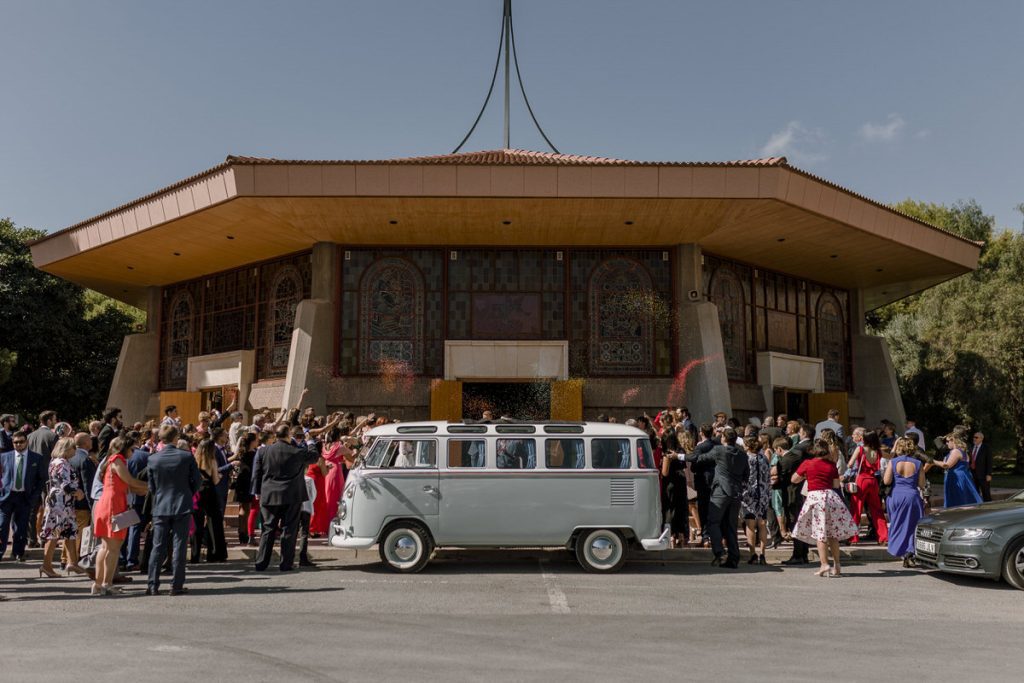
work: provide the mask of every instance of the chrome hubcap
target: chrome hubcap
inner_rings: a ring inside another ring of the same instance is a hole
[[[415,556],[417,549],[417,543],[410,536],[404,535],[397,538],[392,545],[392,553],[394,557],[403,562],[407,562]]]
[[[1018,572],[1022,575],[1024,575],[1024,548],[1018,552],[1018,553],[1015,559],[1015,565]]]
[[[606,562],[614,554],[614,545],[610,540],[604,537],[599,537],[592,542],[591,547],[591,554],[597,561]]]

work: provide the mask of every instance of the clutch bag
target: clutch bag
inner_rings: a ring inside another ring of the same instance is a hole
[[[137,512],[134,509],[130,508],[112,517],[112,529],[116,532],[118,532],[140,523],[141,520]]]

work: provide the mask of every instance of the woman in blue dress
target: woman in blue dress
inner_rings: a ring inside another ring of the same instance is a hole
[[[917,566],[914,559],[916,527],[923,513],[923,502],[921,491],[925,484],[924,464],[916,455],[916,443],[910,438],[903,437],[896,440],[893,450],[894,457],[888,462],[883,477],[884,484],[892,486],[892,492],[887,500],[887,509],[889,516],[889,533],[887,550],[892,556],[902,558],[904,567]]]
[[[946,471],[944,482],[944,506],[947,508],[981,503],[982,499],[975,486],[966,455],[966,445],[962,434],[955,432],[945,436],[946,443],[950,450],[945,459],[935,463]]]

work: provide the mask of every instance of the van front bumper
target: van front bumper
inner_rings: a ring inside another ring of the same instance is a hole
[[[376,539],[372,537],[358,537],[349,535],[349,531],[336,524],[332,524],[332,534],[329,542],[332,547],[352,549],[359,550],[368,549],[376,544]]]

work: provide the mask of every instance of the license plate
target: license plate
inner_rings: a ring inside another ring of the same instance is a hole
[[[916,539],[916,549],[921,552],[932,554],[936,554],[936,544],[933,542],[927,541],[920,539]]]

